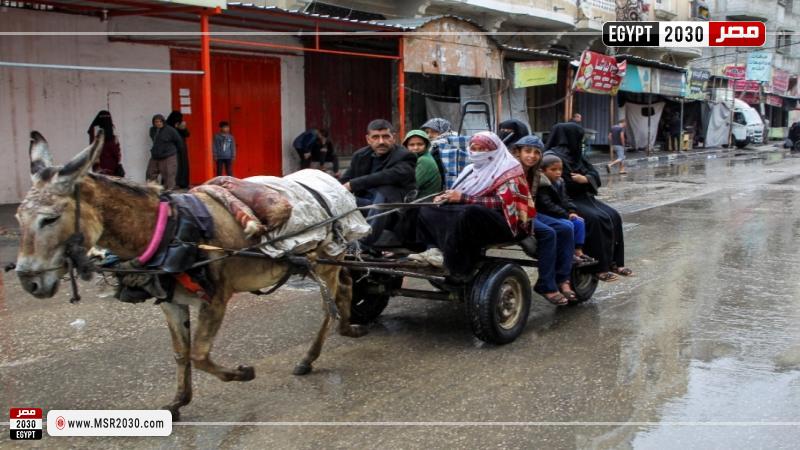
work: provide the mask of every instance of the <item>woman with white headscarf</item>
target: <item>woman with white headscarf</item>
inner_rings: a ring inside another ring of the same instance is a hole
[[[513,241],[520,237],[529,235],[530,221],[536,214],[522,167],[495,133],[481,132],[470,138],[470,163],[458,177],[452,189],[436,197],[433,201],[448,204],[437,207],[427,207],[420,210],[417,237],[429,247],[425,252],[408,256],[410,260],[424,261],[435,266],[446,267],[454,281],[463,281],[470,278],[480,255],[481,249],[489,245]]]

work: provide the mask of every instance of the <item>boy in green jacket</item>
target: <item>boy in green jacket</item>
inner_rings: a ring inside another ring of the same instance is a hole
[[[419,199],[442,191],[442,179],[437,164],[429,151],[430,147],[430,141],[426,133],[421,130],[411,130],[406,134],[403,144],[408,150],[417,156],[416,173],[416,181]]]

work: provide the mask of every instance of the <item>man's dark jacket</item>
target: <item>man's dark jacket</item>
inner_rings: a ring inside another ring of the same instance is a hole
[[[368,146],[359,150],[354,153],[349,167],[341,180],[343,184],[349,181],[353,193],[357,196],[364,196],[367,190],[376,189],[384,195],[389,201],[399,201],[409,192],[416,189],[416,156],[404,147],[396,144],[393,149],[384,157],[381,169],[376,172],[372,173],[373,160],[376,156],[373,149]]]

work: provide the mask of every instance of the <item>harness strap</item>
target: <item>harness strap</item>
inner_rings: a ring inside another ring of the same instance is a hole
[[[158,215],[156,225],[147,248],[141,255],[136,258],[137,263],[144,266],[154,255],[158,249],[163,239],[169,213],[170,209],[169,201],[160,201],[158,209]]]

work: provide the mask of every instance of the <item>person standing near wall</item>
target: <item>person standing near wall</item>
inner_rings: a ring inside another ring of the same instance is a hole
[[[123,177],[125,174],[121,161],[121,150],[118,138],[116,136],[112,119],[110,112],[106,110],[101,110],[95,117],[87,131],[89,135],[89,143],[92,144],[95,138],[97,129],[102,129],[104,133],[104,144],[99,157],[93,166],[92,170],[97,173],[102,174]]]
[[[152,126],[149,133],[152,141],[152,146],[150,150],[151,156],[147,169],[147,180],[157,182],[160,174],[162,187],[169,190],[175,189],[175,185],[177,169],[177,155],[179,146],[182,144],[182,138],[174,128],[166,124],[164,116],[160,114],[153,115]]]
[[[172,111],[166,119],[166,124],[174,128],[182,138],[182,145],[178,147],[177,160],[176,186],[181,189],[188,189],[189,185],[189,167],[188,148],[186,142],[190,134],[186,124],[183,118],[183,114],[179,111]]]
[[[232,164],[236,154],[236,147],[235,140],[230,131],[230,124],[224,120],[219,123],[220,132],[214,136],[213,145],[213,157],[216,163],[216,175],[221,177],[223,167],[225,168],[227,176],[233,176],[232,171]]]

